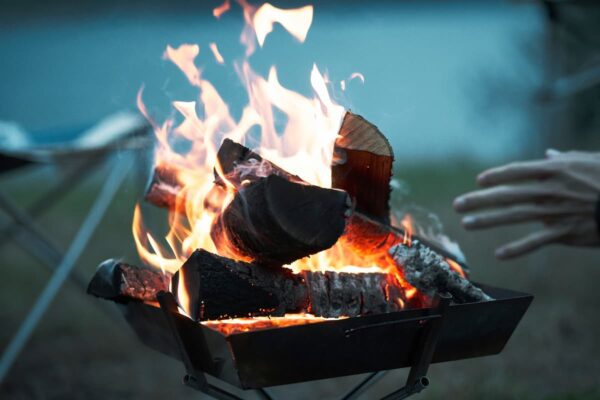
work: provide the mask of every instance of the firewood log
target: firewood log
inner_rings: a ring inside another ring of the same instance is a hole
[[[332,187],[342,189],[350,195],[357,211],[386,224],[390,222],[390,212],[389,203],[391,190],[390,183],[394,158],[392,148],[385,136],[380,132],[378,128],[359,115],[347,112],[343,120],[334,149],[334,161],[332,167]]]
[[[287,268],[274,269],[254,264],[239,262],[197,249],[173,276],[150,269],[127,264],[114,260],[108,260],[100,265],[88,287],[88,294],[118,302],[135,301],[155,302],[158,292],[172,290],[184,310],[195,320],[211,320],[227,318],[254,316],[281,316],[287,313],[298,313],[307,312],[324,317],[356,316],[401,310],[406,302],[403,291],[385,273],[306,272],[295,274]]]
[[[278,316],[288,313],[310,312],[315,315],[326,317],[354,316],[402,310],[405,300],[402,289],[389,281],[389,275],[382,273],[304,272],[296,275],[286,268],[273,269],[254,264],[239,262],[210,253],[204,250],[196,250],[173,277],[172,287],[177,298],[184,303],[187,298],[187,304],[181,304],[193,320],[204,320],[265,315]],[[185,288],[186,294],[182,296],[177,292]]]
[[[149,268],[143,268],[123,263],[113,259],[110,259],[100,264],[88,286],[87,293],[98,297],[119,302],[134,299],[144,301],[156,301],[156,295],[161,291],[167,291],[169,287],[169,283],[171,279],[171,274],[153,269]]]
[[[326,189],[316,186],[293,182],[276,175],[271,175],[242,186],[226,209],[215,219],[211,231],[211,236],[220,254],[232,258],[273,266],[279,266],[321,251],[331,247],[344,231],[346,218],[350,215],[350,200],[346,193],[340,190]]]

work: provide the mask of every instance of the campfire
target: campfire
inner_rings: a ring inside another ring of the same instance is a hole
[[[429,363],[499,353],[531,301],[530,296],[469,282],[467,267],[445,249],[415,234],[410,214],[397,221],[390,207],[393,151],[387,139],[374,124],[335,103],[330,93],[331,81],[314,65],[309,79],[315,95],[311,98],[283,87],[273,66],[266,78],[253,71],[248,60],[278,23],[300,42],[305,40],[312,20],[313,6],[284,10],[265,4],[259,8],[239,0],[246,24],[240,39],[246,47],[245,58],[232,63],[250,99],[237,121],[218,92],[195,65],[200,47],[186,44],[165,50],[164,57],[178,66],[199,93],[198,102],[172,102],[178,115],[160,124],[153,119],[139,94],[137,103],[156,131],[155,163],[144,201],[168,210],[170,232],[162,239],[146,229],[140,205],[134,209],[133,236],[143,265],[136,266],[116,259],[102,263],[89,285],[88,293],[117,302],[142,341],[151,347],[184,361],[191,385],[212,394],[216,389],[204,380],[204,372],[243,388],[257,388],[322,378],[413,366],[405,394],[414,393],[426,385],[425,375]],[[217,19],[231,8],[228,0],[213,11]],[[226,63],[214,42],[209,47],[218,63]],[[280,114],[285,115],[285,126],[281,128]],[[250,133],[259,128],[260,138]]]

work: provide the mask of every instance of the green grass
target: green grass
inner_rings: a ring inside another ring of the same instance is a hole
[[[551,248],[519,260],[502,263],[492,257],[496,246],[528,231],[531,227],[507,228],[477,233],[466,232],[459,225],[460,218],[451,209],[451,199],[464,192],[475,189],[474,178],[480,166],[448,164],[424,168],[405,166],[396,175],[411,187],[410,195],[401,199],[401,205],[418,204],[437,214],[451,237],[460,243],[469,261],[474,279],[490,284],[533,293],[536,299],[504,351],[496,356],[435,365],[429,370],[432,386],[414,399],[598,399],[600,372],[600,327],[598,286],[600,282],[599,251],[559,247]],[[78,287],[67,283],[46,315],[0,390],[0,397],[19,398],[202,398],[198,394],[182,385],[183,365],[146,348],[136,339],[121,318],[113,319],[103,306],[113,309],[113,305],[88,296]],[[0,346],[4,347],[50,275],[46,269],[11,242],[0,248],[2,275],[0,286]],[[130,229],[133,206],[140,192],[140,186],[133,178],[121,190],[76,268],[90,278],[98,263],[107,258],[118,257],[137,262]],[[40,221],[62,246],[66,247],[94,198],[98,185],[96,180],[79,188]],[[274,388],[271,392],[284,399],[335,398],[356,381],[356,377],[343,378]],[[2,182],[4,191],[26,206],[53,178],[53,174],[47,171],[10,176]],[[372,392],[381,395],[402,385],[407,370],[392,371]],[[161,211],[149,208],[147,213],[158,219],[165,214]]]

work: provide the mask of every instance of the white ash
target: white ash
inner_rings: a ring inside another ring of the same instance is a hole
[[[460,303],[492,300],[492,298],[452,269],[448,263],[443,258],[428,247],[422,244],[418,240],[414,240],[411,246],[400,244],[392,247],[389,251],[397,265],[401,266],[404,271],[404,276],[406,280],[420,291],[428,296],[433,297],[436,293],[447,292],[451,294],[455,302]]]

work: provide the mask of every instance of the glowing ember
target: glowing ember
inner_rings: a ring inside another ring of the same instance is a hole
[[[263,317],[243,318],[227,319],[215,321],[203,321],[202,324],[223,334],[228,335],[263,329],[277,328],[323,322],[330,320],[336,320],[341,318],[325,318],[319,317],[309,314],[287,314],[282,317]]]
[[[458,273],[461,277],[466,278],[466,275],[462,267],[458,263],[451,259],[449,258],[444,259],[446,260],[452,270]]]

